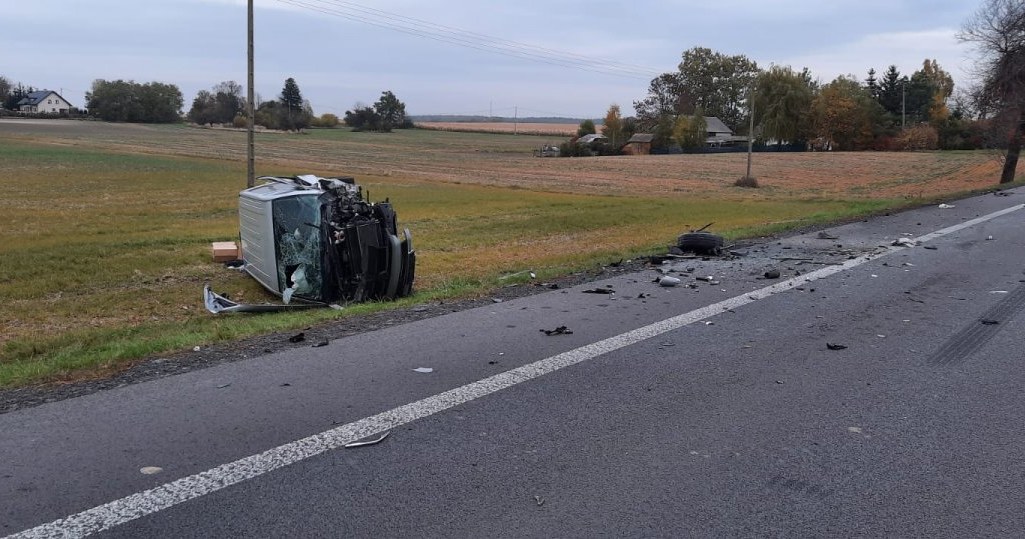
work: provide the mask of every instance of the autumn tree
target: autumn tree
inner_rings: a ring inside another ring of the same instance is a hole
[[[958,36],[961,41],[974,44],[981,63],[980,74],[983,80],[980,98],[986,102],[986,107],[996,111],[994,122],[1005,135],[1007,148],[1000,183],[1013,182],[1025,132],[1025,4],[1019,0],[985,0],[981,7],[963,26]]]
[[[700,107],[705,115],[717,117],[727,125],[735,129],[741,124],[746,115],[747,107],[745,101],[748,95],[751,83],[759,71],[756,63],[743,55],[726,55],[707,48],[695,47],[683,53],[683,59],[679,66],[679,83],[682,88],[678,98],[681,104],[692,102],[693,107]],[[682,113],[693,113],[693,110],[681,110]]]
[[[812,101],[811,110],[814,134],[826,140],[835,150],[856,150],[869,148],[874,140],[876,120],[882,113],[880,106],[857,80],[845,77],[839,77],[830,83],[824,86]]]
[[[756,80],[754,88],[754,105],[756,122],[761,125],[763,137],[776,139],[780,149],[783,142],[793,143],[807,139],[810,128],[810,118],[809,111],[813,96],[810,78],[807,72],[801,73],[794,72],[790,67],[772,66],[769,70],[760,74]]]
[[[576,133],[578,137],[580,137],[591,134],[596,134],[596,129],[594,121],[589,119],[584,119],[579,125]]]
[[[618,148],[625,140],[623,129],[623,121],[621,115],[620,107],[616,104],[611,104],[605,116],[602,129],[602,134],[608,139],[609,145],[613,148]]]
[[[673,137],[683,150],[688,150],[692,151],[704,148],[707,137],[707,122],[703,113],[700,108],[695,109],[695,114],[691,115],[682,115],[677,118],[673,128]]]

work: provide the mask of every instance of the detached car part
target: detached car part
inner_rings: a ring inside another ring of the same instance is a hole
[[[280,296],[287,305],[294,299],[323,304],[397,298],[412,294],[416,258],[409,229],[398,230],[395,211],[389,201],[372,203],[364,199],[362,188],[350,177],[323,178],[312,175],[301,175],[289,178],[269,176],[258,178],[266,183],[241,191],[239,201],[241,252],[245,270],[268,290]]]

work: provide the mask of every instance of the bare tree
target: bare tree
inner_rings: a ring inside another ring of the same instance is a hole
[[[1000,183],[1009,183],[1013,181],[1025,131],[1025,4],[1020,0],[986,0],[977,12],[965,22],[958,37],[962,42],[975,44],[980,60],[980,77],[982,81],[979,108],[994,110],[994,125],[1007,136],[1007,151]]]

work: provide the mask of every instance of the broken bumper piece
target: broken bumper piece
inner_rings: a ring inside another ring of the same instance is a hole
[[[312,302],[304,303],[276,304],[242,304],[234,302],[227,298],[212,291],[209,285],[204,285],[204,303],[207,310],[215,315],[224,312],[245,312],[249,313],[266,312],[276,312],[317,308],[334,307],[325,303]]]

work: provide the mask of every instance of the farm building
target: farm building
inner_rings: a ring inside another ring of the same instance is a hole
[[[18,108],[21,112],[65,114],[70,111],[71,104],[56,92],[48,90],[33,91],[17,103]]]
[[[634,134],[624,145],[621,150],[624,155],[646,155],[650,154],[654,134],[644,134],[640,133],[638,134]]]
[[[604,142],[608,140],[606,136],[601,134],[588,134],[578,138],[576,142],[579,144],[583,144],[590,145],[595,142]]]

